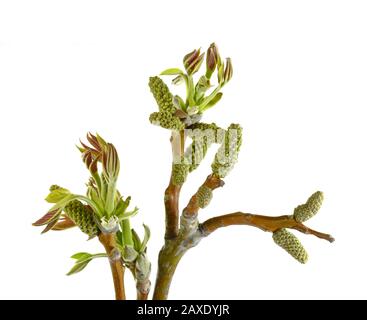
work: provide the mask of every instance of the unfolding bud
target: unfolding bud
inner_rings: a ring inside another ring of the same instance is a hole
[[[202,91],[204,92],[211,88],[210,82],[205,76],[201,76],[198,81],[198,82],[196,86],[196,91]]]
[[[200,54],[200,49],[198,50],[194,49],[194,50],[185,55],[183,59],[183,63],[186,69]]]
[[[177,95],[175,95],[173,99],[173,103],[176,108],[180,110],[185,110],[186,106],[185,103],[181,97]]]
[[[98,151],[100,152],[104,146],[106,146],[107,143],[101,138],[98,134],[94,135],[89,132],[87,135],[87,139],[92,146]]]
[[[132,246],[126,245],[124,248],[122,256],[124,262],[131,262],[135,261],[138,256],[138,253]]]
[[[219,54],[218,49],[215,43],[212,43],[208,49],[207,51],[206,60],[206,75],[205,75],[207,79],[210,79],[213,73],[216,69],[218,61],[220,61],[220,57]]]
[[[89,146],[81,142],[82,147],[78,147],[78,148],[82,153],[82,157],[83,161],[86,165],[89,171],[94,175],[98,170],[97,164],[101,159],[101,155],[104,149],[106,148],[107,144],[98,134],[94,135],[90,133],[87,134],[87,139],[91,146]]]
[[[141,280],[148,279],[151,271],[151,264],[148,259],[145,253],[141,253],[136,260],[135,267],[135,273],[138,280]]]
[[[192,106],[194,107],[189,107],[187,110],[187,114],[190,116],[198,113],[199,110],[197,106]]]
[[[273,233],[273,238],[274,242],[285,250],[298,261],[303,264],[306,263],[308,259],[308,255],[306,251],[297,237],[287,230],[283,228],[278,230]]]
[[[101,224],[102,232],[105,233],[113,233],[118,231],[119,229],[119,220],[116,216],[112,216],[108,219],[107,219],[104,217],[101,218]]]
[[[205,76],[201,76],[195,87],[195,94],[194,98],[197,105],[198,104],[199,105],[202,101],[204,97],[206,91],[211,87],[209,79],[208,80]]]
[[[231,58],[226,58],[226,63],[224,71],[223,80],[224,80],[224,84],[229,82],[233,75],[233,69],[232,65]]]
[[[218,82],[219,85],[223,85],[224,83],[224,64],[220,64],[219,66],[218,64],[218,70],[217,74]]]
[[[107,179],[115,181],[119,175],[120,165],[118,154],[116,148],[110,143],[108,143],[106,148],[105,149],[102,154],[102,163],[104,171],[104,173]]]
[[[198,71],[204,59],[204,53],[202,54],[200,54],[200,49],[196,50],[194,50],[186,55],[184,56],[183,63],[188,75],[192,75]]]

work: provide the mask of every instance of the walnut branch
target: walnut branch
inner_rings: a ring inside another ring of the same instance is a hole
[[[200,224],[199,228],[205,237],[220,228],[235,225],[246,225],[256,227],[264,231],[273,232],[282,228],[294,229],[303,233],[313,235],[319,238],[332,242],[335,240],[331,235],[319,232],[309,228],[303,224],[296,221],[292,215],[286,215],[273,217],[239,212],[218,216],[211,218]]]
[[[116,240],[115,234],[111,233],[105,234],[100,232],[99,239],[102,245],[104,246],[109,259],[113,280],[114,284],[116,300],[126,300],[125,290],[124,283],[124,276],[125,268],[119,255],[120,254],[116,255],[116,252],[119,252],[116,246]]]
[[[171,239],[177,237],[178,233],[179,215],[179,197],[181,189],[181,185],[177,185],[173,184],[172,179],[172,175],[171,177],[169,185],[165,191],[165,195],[164,199],[165,205],[166,227],[165,235],[165,239]]]
[[[173,177],[173,170],[172,170],[169,184],[165,191],[164,202],[165,206],[166,228],[165,235],[165,239],[172,239],[178,236],[179,229],[179,200],[182,184],[174,184]],[[171,138],[172,154],[173,162],[180,158],[183,153],[183,145],[182,133],[173,132]]]

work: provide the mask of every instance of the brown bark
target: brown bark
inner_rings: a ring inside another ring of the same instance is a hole
[[[137,287],[137,300],[148,300],[149,290],[150,292],[150,285],[151,285],[149,280],[141,281],[137,280],[136,289]]]
[[[165,209],[166,225],[165,239],[172,239],[178,236],[179,217],[179,198],[181,189],[181,185],[174,185],[172,181],[172,176],[170,182],[165,192],[164,201],[165,205]]]
[[[158,268],[153,297],[154,300],[158,300],[167,299],[169,287],[176,267],[181,257],[175,255],[172,250],[178,242],[179,230],[179,202],[182,185],[175,185],[173,182],[173,172],[171,172],[170,182],[165,192],[164,198],[166,223],[165,238],[165,243],[160,252],[158,260]],[[184,131],[172,132],[171,139],[170,139],[172,151],[172,162],[180,161],[184,153],[185,137]]]
[[[229,226],[234,225],[246,225],[256,227],[264,231],[273,232],[282,228],[287,228],[294,229],[306,234],[310,234],[322,239],[324,239],[330,242],[334,242],[334,238],[331,235],[319,232],[314,230],[307,227],[301,223],[297,222],[291,215],[286,215],[274,217],[238,212],[229,214],[215,217],[207,220],[200,225],[200,229],[204,236],[208,235],[220,228]]]
[[[166,228],[165,235],[165,239],[173,239],[178,236],[179,222],[179,198],[182,185],[176,185],[173,183],[172,172],[171,173],[170,181],[165,193],[164,198],[165,210]],[[180,132],[173,132],[170,140],[172,149],[172,162],[181,161],[181,157],[184,152],[184,132],[182,131]]]
[[[110,265],[114,284],[116,300],[126,300],[125,290],[124,285],[124,276],[125,268],[123,264],[121,259],[115,256],[117,248],[116,249],[115,234],[113,233],[107,233],[109,234],[100,233],[99,238],[100,241],[104,247],[109,258]]]
[[[148,293],[143,292],[139,291],[137,291],[137,300],[148,300]]]
[[[167,243],[162,249],[159,254],[158,264],[159,266],[157,275],[156,279],[155,288],[153,296],[153,300],[167,300],[172,279],[178,264],[185,252],[186,251],[181,250],[177,250],[179,241],[177,240],[171,243]]]

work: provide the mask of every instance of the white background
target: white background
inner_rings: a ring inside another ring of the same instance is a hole
[[[213,40],[217,43],[223,56],[232,56],[235,76],[225,89],[222,101],[205,115],[205,122],[216,121],[221,127],[237,121],[244,126],[244,143],[238,165],[226,179],[226,186],[217,192],[211,206],[200,214],[201,219],[238,210],[271,215],[288,214],[317,189],[325,192],[325,203],[320,213],[307,224],[321,231],[333,233],[337,241],[333,244],[302,234],[298,235],[311,255],[307,265],[300,265],[272,242],[271,234],[247,227],[234,227],[219,231],[203,241],[186,255],[179,266],[171,288],[171,299],[336,298],[367,298],[366,213],[367,155],[366,149],[367,21],[367,1],[190,1],[49,1],[10,1],[0,1],[0,94],[1,174],[0,179],[1,219],[0,298],[43,299],[111,299],[114,295],[107,260],[94,261],[80,274],[68,278],[64,275],[73,264],[69,256],[78,251],[100,252],[102,248],[96,239],[87,243],[85,235],[75,230],[39,236],[40,230],[30,225],[50,208],[44,200],[50,184],[56,183],[82,194],[88,174],[74,145],[90,131],[99,133],[119,149],[122,167],[119,188],[124,195],[131,195],[141,211],[132,223],[141,231],[142,222],[148,223],[152,231],[149,253],[156,273],[156,258],[163,239],[163,191],[168,181],[170,165],[169,133],[150,124],[147,117],[157,108],[147,86],[148,77],[170,67],[180,67],[183,55],[194,48],[207,47]],[[190,176],[183,191],[182,206],[210,171],[209,155],[202,167]],[[134,298],[134,285],[129,275],[127,282],[129,298]]]

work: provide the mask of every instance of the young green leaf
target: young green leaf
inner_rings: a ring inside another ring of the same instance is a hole
[[[115,211],[115,215],[119,217],[119,216],[124,214],[130,203],[131,198],[130,196],[125,199],[124,201],[122,197],[120,197],[117,203],[117,205]]]
[[[99,208],[103,208],[103,203],[99,196],[98,192],[95,188],[91,187],[88,187],[87,193],[89,198],[98,205]]]
[[[75,264],[71,270],[67,273],[67,275],[71,275],[79,272],[83,270],[88,264],[91,261],[95,258],[98,258],[107,257],[107,253],[91,254],[84,252],[80,252],[78,253],[77,253],[70,257],[77,260]]]
[[[119,215],[118,218],[120,222],[123,220],[127,219],[136,215],[137,214],[139,209],[136,206],[133,211],[124,212],[124,213]]]
[[[183,71],[181,69],[177,68],[170,68],[168,69],[167,69],[160,73],[160,75],[182,75],[183,73]]]
[[[54,190],[47,196],[45,200],[50,203],[57,203],[64,199],[66,197],[70,195],[70,191],[66,189],[62,188],[61,188]]]
[[[60,212],[59,215],[51,221],[41,233],[42,234],[46,233],[47,232],[53,228],[57,223],[59,219],[59,217],[61,214]]]
[[[224,64],[220,64],[219,66],[218,64],[218,73],[217,71],[218,83],[220,85],[222,85],[224,81]]]
[[[106,146],[107,144],[107,143],[97,132],[96,134],[96,138],[100,146]]]
[[[123,233],[120,231],[119,230],[116,234],[116,242],[118,246],[120,249],[121,251],[122,249],[125,245],[123,237]]]
[[[194,98],[196,103],[199,104],[202,100],[204,96],[206,91],[211,88],[210,82],[205,76],[201,76],[195,87],[195,91]]]
[[[213,99],[209,101],[207,105],[206,105],[204,110],[206,110],[212,107],[220,101],[223,95],[223,93],[222,92],[218,92],[214,97]]]
[[[134,243],[134,247],[136,251],[140,251],[141,247],[142,244],[140,239],[137,233],[134,229],[131,229],[133,241]]]
[[[147,244],[150,238],[151,234],[149,227],[147,225],[143,224],[143,225],[145,232],[143,241],[140,247],[140,251],[141,253],[145,251]]]
[[[33,226],[40,226],[48,224],[56,219],[59,214],[60,214],[60,210],[56,209],[52,210],[52,209],[48,212],[41,218],[35,222],[34,221]]]
[[[178,110],[184,110],[186,107],[185,103],[181,97],[177,95],[175,95],[173,99],[173,103]]]
[[[92,208],[93,212],[94,213],[101,218],[103,215],[102,207],[101,209],[98,204],[89,198],[85,196],[79,195],[72,195],[72,198],[68,200],[68,202],[75,199],[86,203]],[[65,206],[67,203],[63,205]]]
[[[80,260],[84,260],[88,258],[91,258],[92,256],[91,254],[84,252],[80,252],[78,253],[77,253],[71,256],[72,259]]]
[[[68,276],[74,274],[75,274],[83,270],[88,264],[91,260],[87,260],[85,261],[80,263],[76,263],[72,269],[67,273]]]

